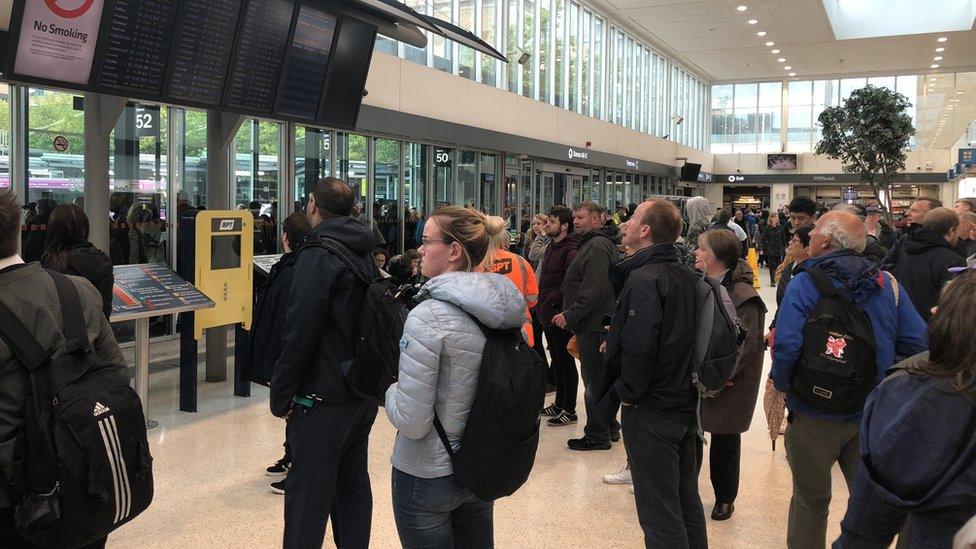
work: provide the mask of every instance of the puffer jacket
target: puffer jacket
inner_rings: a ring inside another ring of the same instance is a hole
[[[434,412],[439,417],[453,448],[458,448],[475,395],[485,342],[485,338],[472,316],[489,328],[508,329],[519,327],[524,321],[525,300],[513,284],[504,276],[492,273],[453,272],[434,277],[425,284],[418,295],[422,301],[408,314],[401,343],[398,382],[393,384],[386,393],[385,406],[388,418],[398,430],[391,462],[396,469],[419,478],[439,478],[453,474],[451,461],[433,425]]]

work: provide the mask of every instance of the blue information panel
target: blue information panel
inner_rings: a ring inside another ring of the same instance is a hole
[[[174,273],[166,264],[160,263],[119,266],[113,268],[115,280],[111,320],[116,321],[148,316],[162,315],[213,307],[214,303],[204,294]]]
[[[287,116],[311,120],[316,118],[324,87],[337,21],[336,17],[305,6],[301,6],[292,42],[288,52],[278,112]]]

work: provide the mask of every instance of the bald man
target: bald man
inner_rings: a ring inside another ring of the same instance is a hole
[[[942,287],[950,278],[949,268],[965,265],[965,259],[954,250],[957,240],[957,230],[960,224],[959,216],[952,210],[940,207],[925,213],[921,229],[907,238],[902,246],[891,271],[900,282],[923,319],[927,321],[932,317],[931,310],[937,302]]]
[[[850,489],[858,470],[860,460],[858,441],[863,398],[846,398],[844,408],[852,413],[838,412],[837,401],[852,390],[838,382],[829,382],[811,390],[805,380],[814,379],[814,367],[828,361],[836,367],[858,371],[867,368],[876,374],[874,383],[880,382],[895,361],[895,356],[910,356],[926,350],[925,325],[909,299],[896,299],[891,276],[880,274],[872,263],[861,255],[866,245],[867,236],[865,226],[859,217],[848,212],[833,211],[820,216],[810,234],[810,258],[804,262],[804,269],[791,280],[778,312],[775,352],[771,375],[777,389],[785,393],[791,417],[785,440],[793,481],[793,492],[789,513],[787,544],[791,548],[823,548],[826,543],[826,526],[831,495],[831,467],[838,462]],[[807,320],[820,317],[821,294],[814,279],[823,276],[825,284],[846,289],[839,294],[866,313],[873,329],[874,364],[857,362],[872,354],[854,352],[862,346],[852,334],[857,326],[831,325],[829,335],[818,334],[816,340],[804,340]]]

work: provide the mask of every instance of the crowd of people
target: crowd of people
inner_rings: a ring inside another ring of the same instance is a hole
[[[874,207],[844,203],[826,211],[802,196],[775,213],[717,208],[702,196],[687,201],[684,214],[668,201],[654,199],[612,212],[592,201],[554,207],[531,218],[531,228],[514,251],[504,219],[453,206],[440,207],[415,226],[419,248],[391,258],[373,228],[357,218],[355,192],[342,180],[327,177],[316,184],[304,209],[283,221],[280,242],[285,253],[259,291],[247,360],[253,375],[270,385],[270,412],[287,420],[284,457],[268,468],[268,475],[283,475],[271,488],[284,495],[284,547],[321,547],[330,519],[337,547],[369,547],[373,502],[367,465],[369,437],[379,409],[349,387],[345,378],[356,354],[356,324],[370,281],[387,277],[416,290],[399,345],[399,372],[385,394],[385,415],[398,432],[392,455],[392,511],[403,547],[493,547],[493,502],[480,499],[456,475],[454,460],[474,403],[488,330],[518,330],[546,364],[552,397],[540,411],[548,430],[585,421],[581,436],[567,436],[568,451],[605,451],[622,440],[628,462],[603,481],[631,485],[646,547],[708,547],[707,527],[698,481],[707,450],[716,521],[732,519],[739,490],[741,438],[750,428],[761,390],[786,404],[785,442],[793,482],[786,540],[791,549],[825,546],[833,464],[839,464],[851,494],[836,547],[883,547],[897,535],[913,547],[946,547],[976,512],[976,344],[968,333],[976,319],[976,272],[966,266],[976,261],[976,215],[972,201],[960,200],[952,211],[931,198],[919,198],[907,212],[907,227],[896,232]],[[105,322],[105,256],[87,243],[87,220],[79,207],[64,204],[51,210],[43,267],[80,276],[94,350],[117,362],[119,349]],[[695,289],[707,277],[722,287],[742,332],[736,372],[721,391],[703,397],[695,385],[701,325]],[[54,295],[54,286],[38,284],[31,300],[23,296],[24,277],[42,267],[19,256],[21,213],[14,195],[0,192],[0,300],[33,320]],[[0,389],[0,442],[11,440],[23,418],[22,382]],[[776,290],[776,311],[767,325],[768,305],[756,289],[757,273],[743,257],[755,246]],[[11,503],[0,490],[0,541],[17,540]],[[12,352],[0,343],[0,374],[21,380]],[[0,455],[0,471],[9,472],[15,464],[6,449]],[[55,330],[46,336],[55,350],[66,342]],[[766,348],[773,354],[770,376],[762,377]],[[582,419],[577,396],[583,383]]]

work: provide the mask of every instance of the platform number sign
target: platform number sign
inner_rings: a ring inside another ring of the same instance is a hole
[[[435,148],[434,153],[435,166],[439,167],[452,167],[452,149],[442,148]]]
[[[138,106],[136,109],[136,116],[135,120],[136,134],[139,137],[160,137],[160,108],[151,106]]]

